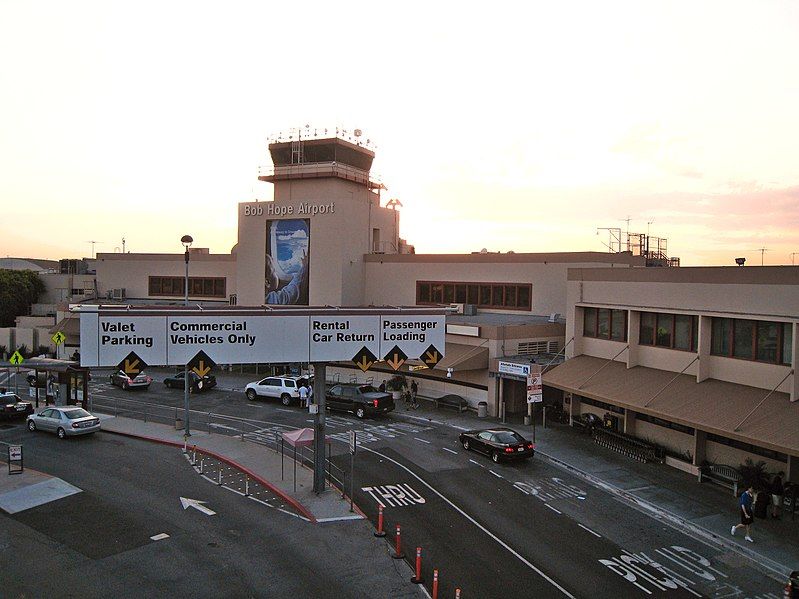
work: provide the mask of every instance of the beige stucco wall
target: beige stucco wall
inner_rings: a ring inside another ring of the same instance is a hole
[[[340,179],[311,179],[313,180],[279,181],[274,184],[274,202],[249,202],[239,204],[238,280],[237,284],[239,305],[261,305],[264,301],[264,277],[266,238],[266,220],[284,219],[310,219],[309,300],[310,305],[362,305],[364,294],[364,275],[363,256],[373,250],[373,229],[379,229],[380,248],[390,252],[396,245],[398,220],[396,211],[379,206],[378,196],[361,185]],[[324,214],[300,214],[301,204],[332,205]],[[274,208],[291,208],[293,213],[278,216],[269,213],[270,206]]]
[[[72,297],[71,293],[72,289],[81,290],[94,290],[95,275],[74,275],[55,273],[39,274],[47,290],[38,299],[38,303],[57,303],[68,300]],[[76,297],[83,297],[77,293]],[[86,295],[92,295],[92,293]]]
[[[756,462],[761,461],[765,462],[769,472],[774,473],[787,471],[787,464],[779,461],[757,455],[753,455],[736,448],[721,444],[708,440],[706,450],[706,458],[708,462],[719,464],[723,464],[737,467],[744,462],[747,457],[752,459]]]
[[[98,254],[96,265],[96,272],[99,296],[103,299],[109,289],[125,288],[126,300],[144,299],[149,297],[149,276],[168,276],[185,277],[185,266],[184,253],[179,254]],[[207,254],[191,253],[189,268],[189,277],[226,277],[226,296],[236,293],[236,269],[235,254]],[[228,302],[226,298],[208,298],[224,302]],[[182,295],[160,299],[181,299]]]

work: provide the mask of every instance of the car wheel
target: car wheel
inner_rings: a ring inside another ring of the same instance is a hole
[[[165,387],[170,388],[171,388],[171,383],[169,383],[169,382],[165,380],[164,383]]]
[[[127,382],[123,382],[123,386],[121,387],[125,390],[128,390],[129,388],[129,383]]]
[[[468,439],[464,439],[462,442],[463,447],[465,450],[469,450],[470,448],[470,443]]]
[[[495,451],[491,453],[491,458],[493,462],[498,463],[499,461],[499,454]]]
[[[356,417],[360,418],[358,419],[363,419],[365,416],[365,411],[363,407],[358,407],[355,412]]]
[[[113,376],[112,374],[109,378],[109,381],[111,385],[115,385],[115,381]]]
[[[64,429],[60,427],[57,430],[57,435],[59,439],[65,439],[66,437],[66,433]]]
[[[34,421],[33,420],[29,420],[27,424],[27,426],[28,430],[32,432],[36,430],[36,425]]]
[[[291,405],[291,396],[285,393],[281,395],[281,401],[282,405],[287,406]]]
[[[253,401],[257,398],[257,393],[252,389],[248,389],[246,392],[246,396],[248,400]]]

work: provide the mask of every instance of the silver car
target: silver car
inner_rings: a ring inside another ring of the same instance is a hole
[[[100,430],[100,420],[82,408],[74,406],[63,406],[59,407],[49,407],[37,413],[32,414],[27,417],[27,428],[31,431],[42,430],[54,432],[62,439],[71,436],[89,434]]]

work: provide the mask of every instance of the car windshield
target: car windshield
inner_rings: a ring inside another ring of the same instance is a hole
[[[508,444],[513,444],[525,442],[524,441],[523,437],[514,432],[505,431],[496,433],[496,438],[498,442]]]
[[[376,388],[370,385],[361,385],[358,390],[362,393],[366,393],[377,392]]]
[[[91,414],[85,410],[79,408],[77,409],[69,410],[63,412],[67,419],[72,420],[87,417],[91,417]]]

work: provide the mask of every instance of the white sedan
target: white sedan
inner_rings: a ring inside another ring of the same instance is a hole
[[[54,432],[62,439],[71,436],[90,434],[100,430],[100,420],[82,408],[74,406],[62,406],[58,407],[49,407],[37,413],[32,414],[27,417],[27,428],[31,431],[42,430]]]

